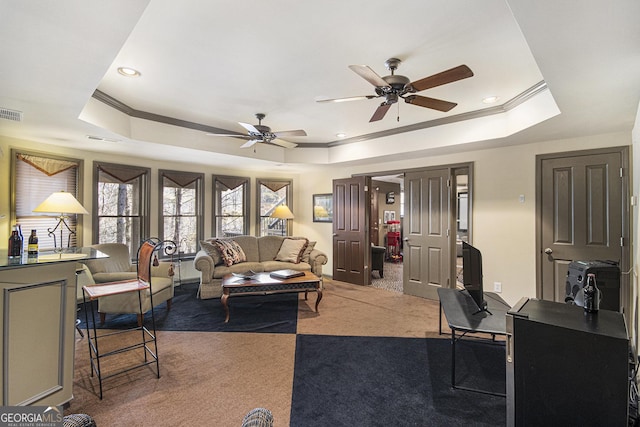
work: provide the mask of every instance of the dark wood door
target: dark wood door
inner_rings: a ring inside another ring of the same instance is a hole
[[[411,172],[405,173],[405,201],[403,279],[404,293],[437,300],[437,289],[441,287],[449,287],[451,282],[450,209],[450,194],[448,185],[450,174],[449,168]]]
[[[369,193],[371,177],[356,177],[354,178],[333,180],[333,187],[334,216],[333,221],[333,279],[360,285],[369,285],[371,281],[370,264],[369,229],[368,221],[371,203]]]
[[[539,213],[539,255],[538,298],[553,301],[564,302],[566,294],[566,280],[569,264],[575,260],[612,260],[621,263],[621,268],[625,268],[624,245],[624,207],[623,183],[624,179],[622,154],[619,150],[611,152],[593,151],[545,156],[538,159],[539,176],[538,181]],[[625,299],[622,291],[621,302]]]
[[[370,225],[370,241],[375,245],[379,245],[379,230],[380,226],[379,221],[379,215],[378,204],[379,192],[376,188],[372,188],[370,192],[371,196],[371,207],[369,219]]]

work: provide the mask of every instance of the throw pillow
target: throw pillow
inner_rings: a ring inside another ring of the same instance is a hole
[[[306,247],[308,243],[308,239],[299,239],[285,238],[282,243],[279,251],[275,258],[275,260],[295,263],[299,263]]]
[[[200,241],[201,250],[204,250],[213,260],[215,266],[219,265],[223,263],[223,260],[220,252],[217,246],[213,244],[213,240],[204,240]]]
[[[226,266],[230,266],[237,263],[246,262],[246,256],[243,250],[238,243],[232,240],[215,239],[213,242],[217,247],[220,252],[223,261]]]
[[[309,241],[309,242],[305,249],[301,258],[301,261],[306,263],[310,263],[310,254],[313,250],[317,242],[313,241]]]

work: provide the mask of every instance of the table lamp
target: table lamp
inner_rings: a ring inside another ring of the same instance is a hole
[[[49,236],[53,237],[55,250],[62,250],[63,231],[65,227],[69,231],[68,239],[68,243],[67,247],[70,247],[71,236],[77,233],[69,227],[66,221],[68,214],[87,214],[89,213],[77,200],[71,193],[63,191],[53,193],[32,211],[42,213],[52,213],[59,214],[58,218],[58,222],[53,229],[49,228],[47,231]],[[60,234],[60,248],[58,248],[55,233],[59,229]]]
[[[279,205],[272,213],[270,217],[280,219],[284,225],[282,230],[283,236],[286,229],[287,220],[295,218],[288,206],[283,204],[284,205]]]

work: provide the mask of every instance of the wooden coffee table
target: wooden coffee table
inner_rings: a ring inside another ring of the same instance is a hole
[[[221,298],[221,302],[225,310],[226,315],[225,324],[229,321],[230,315],[228,305],[228,300],[231,296],[254,295],[267,295],[281,293],[296,293],[305,292],[305,301],[309,291],[315,291],[317,294],[317,299],[315,305],[316,312],[318,312],[318,305],[322,298],[322,290],[320,284],[321,279],[309,271],[305,271],[303,276],[286,279],[280,279],[271,277],[269,272],[256,273],[250,279],[246,279],[230,274],[223,277],[222,282],[223,294]]]

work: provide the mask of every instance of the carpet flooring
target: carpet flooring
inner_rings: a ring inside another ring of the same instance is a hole
[[[167,310],[166,304],[160,304],[155,311],[156,329],[166,331],[221,332],[297,333],[298,298],[297,294],[276,294],[268,296],[246,296],[229,298],[230,322],[225,323],[225,313],[219,298],[202,300],[195,297],[191,291],[177,291],[173,299],[171,310]],[[104,324],[99,324],[99,318],[96,314],[96,326],[102,329],[121,329],[135,327],[137,323],[137,316],[133,314],[110,315],[107,316]],[[86,322],[84,306],[81,306],[78,317],[82,322]],[[145,320],[149,325],[151,321],[151,313],[146,313]],[[309,297],[315,301],[316,293],[309,293]],[[89,325],[94,324],[89,311]],[[98,301],[93,301],[94,307]]]
[[[403,263],[401,262],[393,263],[395,262],[385,262],[383,268],[384,273],[383,277],[379,277],[378,271],[373,271],[372,277],[371,286],[381,289],[402,293],[403,291]]]
[[[76,337],[74,396],[65,413],[83,412],[92,415],[99,426],[152,426],[203,425],[238,426],[245,414],[255,407],[267,407],[273,414],[276,426],[404,426],[505,425],[505,399],[450,388],[451,351],[448,335],[438,335],[438,302],[371,287],[356,286],[326,279],[324,294],[317,314],[314,309],[315,296],[294,295],[292,301],[263,298],[261,303],[243,308],[233,301],[230,324],[235,325],[236,331],[220,329],[206,330],[185,325],[214,323],[222,310],[214,301],[206,304],[194,300],[196,288],[187,286],[177,290],[173,308],[164,314],[158,310],[159,325],[164,322],[158,336],[161,378],[157,378],[148,367],[105,380],[103,400],[98,399],[96,378],[90,375],[86,338]],[[504,389],[504,348],[475,343],[458,346],[457,379],[464,385]],[[262,319],[271,324],[277,316],[269,314],[292,302],[297,306],[295,332],[268,331],[256,324]],[[113,363],[113,369],[140,356],[122,354]],[[255,324],[243,323],[243,317],[256,317]],[[192,307],[207,307],[200,314]]]
[[[291,425],[302,426],[421,426],[425,425],[442,426],[474,425],[481,426],[495,426],[505,423],[505,398],[454,390],[450,386],[450,344],[447,340],[386,337],[349,337],[306,335],[297,335]],[[470,343],[458,352],[457,377],[463,380],[466,386],[504,392],[504,347],[500,345],[489,346],[481,343]],[[319,347],[323,348],[321,356],[316,353]],[[495,372],[497,366],[502,366],[501,372]]]

